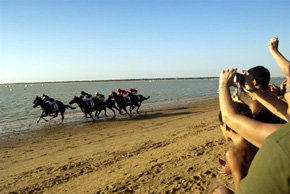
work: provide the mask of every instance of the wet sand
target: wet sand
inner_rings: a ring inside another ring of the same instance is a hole
[[[218,100],[214,99],[187,105],[176,105],[172,107],[144,111],[138,115],[134,114],[133,118],[117,115],[117,119],[101,119],[95,123],[91,123],[90,120],[81,119],[77,121],[45,128],[34,133],[32,137],[1,139],[0,150],[0,193],[14,192],[18,193],[33,192],[56,193],[110,193],[114,192],[121,193],[135,192],[140,193],[211,193],[218,185],[226,185],[233,189],[233,182],[230,176],[226,177],[217,174],[218,158],[225,159],[225,153],[231,143],[225,141],[220,130],[217,116],[219,111]]]

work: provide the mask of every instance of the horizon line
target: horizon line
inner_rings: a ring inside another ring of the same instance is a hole
[[[48,81],[40,82],[42,81],[32,82],[23,82],[5,83],[0,83],[0,85],[10,85],[15,84],[13,85],[30,84],[39,84],[58,83],[76,83],[95,82],[105,82],[124,81],[151,81],[170,80],[181,80],[200,79],[217,79],[220,77],[214,76],[211,76],[207,77],[178,77],[160,78],[142,78],[136,79],[138,78],[130,79],[117,79],[99,80],[87,80],[61,81]],[[285,77],[276,76],[278,77],[271,77],[271,79],[280,79]]]

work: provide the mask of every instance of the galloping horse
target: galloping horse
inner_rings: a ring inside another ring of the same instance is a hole
[[[116,107],[115,102],[115,101],[109,98],[104,102],[101,100],[97,98],[93,98],[93,100],[95,104],[96,110],[95,117],[99,118],[99,115],[103,109],[105,111],[105,115],[107,118],[106,109],[106,108],[110,109],[114,114],[114,117],[116,117],[115,111],[112,109],[114,108],[119,111],[120,110]]]
[[[96,110],[90,107],[89,106],[87,102],[82,100],[80,97],[75,96],[69,103],[71,105],[75,103],[78,104],[78,105],[83,113],[84,113],[86,118],[88,118],[87,115],[88,113],[91,118],[92,118],[93,122],[95,122],[95,120],[93,116],[92,117],[92,112],[93,112]]]
[[[141,95],[134,95],[130,92],[128,92],[131,99],[131,102],[133,106],[130,106],[130,112],[132,115],[132,111],[136,106],[137,108],[136,112],[139,114],[139,109],[141,105],[144,100],[148,100],[150,97],[149,95],[147,98],[140,94]]]
[[[67,107],[68,108],[75,109],[75,108],[68,105],[65,105],[61,102],[57,100],[56,99],[56,103],[58,107],[58,109],[56,110],[52,110],[52,109],[48,104],[43,101],[41,97],[37,96],[36,97],[33,102],[33,108],[36,108],[37,106],[41,106],[42,112],[40,117],[37,123],[39,123],[40,119],[44,119],[45,121],[49,121],[44,118],[45,117],[49,115],[50,117],[53,113],[54,114],[50,120],[51,120],[57,117],[59,112],[61,112],[60,113],[62,117],[62,123],[64,119],[64,113]]]
[[[123,96],[116,95],[118,94],[115,92],[111,92],[110,97],[109,95],[109,99],[110,101],[112,97],[115,101],[116,101],[117,105],[119,108],[119,112],[122,116],[122,108],[131,118],[131,114],[127,112],[129,111],[126,110],[127,105],[128,107],[129,105],[131,110],[131,106],[135,106],[131,104],[133,103],[127,103]]]

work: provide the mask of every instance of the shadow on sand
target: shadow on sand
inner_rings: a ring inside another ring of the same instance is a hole
[[[170,117],[175,116],[186,115],[198,113],[203,113],[202,111],[198,111],[194,112],[190,111],[184,111],[186,112],[170,113],[156,113],[142,114],[142,113],[139,115],[134,115],[131,120],[144,120],[157,118],[164,117]]]

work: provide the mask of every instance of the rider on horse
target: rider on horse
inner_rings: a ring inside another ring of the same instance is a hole
[[[133,93],[131,94],[136,95],[138,92],[138,90],[131,88],[129,89],[130,93]]]
[[[104,95],[98,92],[95,93],[95,98],[96,98],[104,102],[106,102],[105,97]]]
[[[58,109],[58,107],[56,103],[56,100],[48,96],[49,95],[42,94],[41,97],[42,95],[42,99],[44,102],[46,104],[50,107],[52,111],[54,111]]]
[[[81,96],[80,96],[83,101],[87,102],[87,104],[88,104],[90,108],[94,108],[94,103],[92,99],[93,99],[93,96],[92,95],[87,93],[83,91],[81,91]]]
[[[129,103],[131,102],[131,99],[127,91],[125,90],[123,90],[119,88],[117,90],[119,94],[119,96],[123,96],[126,102]]]

